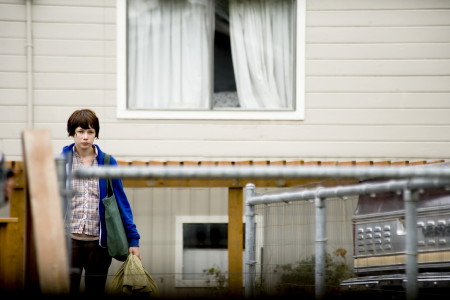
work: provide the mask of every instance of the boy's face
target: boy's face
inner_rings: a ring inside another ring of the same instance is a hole
[[[84,129],[80,127],[77,127],[75,131],[74,139],[75,145],[77,148],[82,149],[87,149],[93,146],[96,134],[96,131],[92,127],[88,129]]]

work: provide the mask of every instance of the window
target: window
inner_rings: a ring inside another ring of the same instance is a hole
[[[177,241],[176,248],[176,253],[175,272],[176,280],[175,285],[178,287],[202,287],[215,286],[214,279],[206,276],[202,271],[211,267],[220,268],[225,274],[228,269],[228,229],[227,216],[178,216],[176,219],[176,225],[175,240]],[[207,279],[211,281],[208,285]]]
[[[175,287],[215,287],[215,277],[204,274],[203,271],[212,267],[219,268],[226,276],[228,272],[228,216],[176,216],[175,235],[176,244],[175,249]],[[260,233],[256,235],[257,240],[257,244],[262,244],[263,238]],[[262,218],[258,214],[255,221],[262,226]],[[244,242],[243,243],[245,248],[245,221],[243,227]],[[257,250],[257,260],[260,259],[260,254]],[[244,261],[243,263],[243,270],[245,270]]]
[[[117,40],[118,44],[117,67],[118,118],[177,119],[303,119],[304,101],[304,49],[305,5],[304,0],[149,0],[117,0]]]

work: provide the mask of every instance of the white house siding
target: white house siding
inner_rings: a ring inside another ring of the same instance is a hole
[[[73,110],[87,107],[96,111],[101,121],[100,146],[121,160],[186,160],[388,160],[419,160],[450,159],[450,0],[306,0],[306,63],[305,119],[301,121],[121,120],[116,117],[116,0],[31,0],[32,36],[31,44],[27,44],[26,0],[0,0],[0,149],[8,160],[22,160],[21,133],[27,127],[50,129],[53,140],[53,153],[58,155],[62,146],[71,142],[66,133],[66,120]],[[174,218],[178,215],[227,215],[226,189],[127,189],[133,208],[137,225],[142,235],[141,248],[144,263],[164,293],[178,293],[183,296],[193,291],[174,290]],[[27,49],[31,49],[32,68],[27,72]],[[118,268],[116,263],[111,270],[111,275]],[[348,227],[349,217],[341,224]],[[33,92],[28,94],[28,82]],[[29,75],[33,82],[26,81]]]
[[[137,227],[141,234],[140,249],[143,265],[157,283],[161,296],[169,296],[184,297],[197,295],[203,290],[188,288],[174,288],[176,284],[175,261],[175,245],[183,241],[175,241],[175,216],[227,216],[228,212],[227,195],[226,190],[222,188],[133,188],[127,188],[126,192],[131,201],[134,217]],[[122,264],[114,260],[109,272],[109,281],[113,276]]]
[[[176,256],[175,252],[176,244],[182,242],[175,239],[175,217],[180,216],[228,216],[227,189],[214,188],[127,188],[126,192],[130,199],[136,224],[141,234],[140,246],[143,265],[147,269],[158,284],[162,296],[181,297],[204,295],[208,290],[178,287],[184,283],[177,282],[175,268]],[[256,250],[258,257],[262,250],[264,254],[264,265],[263,269],[266,292],[273,293],[281,273],[273,271],[277,265],[290,264],[295,264],[315,254],[315,219],[314,202],[302,201],[288,204],[262,205],[256,207],[257,221],[258,225]],[[338,249],[344,249],[348,252],[345,258],[347,263],[352,266],[353,260],[353,232],[351,218],[357,202],[357,196],[347,198],[333,198],[327,199],[327,252],[332,253]],[[114,260],[109,272],[110,281],[122,264]],[[258,194],[276,190],[272,188],[257,188]],[[258,260],[258,271],[262,261]]]
[[[450,2],[445,0],[388,0],[306,1],[306,65],[305,119],[301,121],[119,120],[116,116],[116,0],[31,0],[32,26],[32,96],[27,99],[27,81],[26,0],[0,0],[0,150],[11,160],[21,160],[20,132],[27,127],[51,129],[55,154],[59,153],[61,147],[72,141],[66,136],[65,123],[72,110],[87,107],[94,109],[101,119],[100,145],[122,160],[234,160],[295,159],[379,160],[449,159],[450,147],[448,134],[450,119]],[[30,98],[32,107],[26,106]]]

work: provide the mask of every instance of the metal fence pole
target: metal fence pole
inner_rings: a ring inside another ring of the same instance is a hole
[[[71,172],[71,167],[69,170],[67,167],[67,163],[72,160],[72,153],[67,156],[60,155],[55,158],[55,162],[57,171],[60,193],[62,204],[62,213],[63,217],[64,231],[68,230],[68,222],[70,222],[70,216],[67,215],[70,210],[72,199],[76,192],[76,191],[72,189],[71,184],[73,177],[70,176]],[[70,258],[72,254],[72,240],[70,236],[66,234],[66,241],[67,253]],[[69,269],[70,275],[75,274],[73,273],[81,274],[82,270],[79,268],[73,268],[71,260],[69,262]]]
[[[315,258],[315,295],[316,299],[323,299],[325,292],[325,271],[326,241],[326,203],[324,198],[317,197],[315,198],[316,218],[315,222],[316,228]]]
[[[255,184],[250,183],[245,186],[244,192],[245,202],[245,250],[244,254],[245,268],[244,270],[245,274],[244,281],[245,297],[248,298],[254,296],[254,290],[256,275],[256,254],[255,249],[256,241],[255,210],[255,206],[250,204],[249,201],[255,193]]]
[[[56,163],[58,181],[60,194],[62,200],[63,216],[66,211],[68,203],[67,198],[68,200],[68,195],[66,187],[67,186],[66,182],[67,178],[66,165],[66,161],[64,157],[60,156],[59,156],[55,158],[55,165]]]
[[[406,270],[407,280],[406,284],[407,300],[413,300],[417,299],[418,294],[417,277],[418,273],[417,252],[417,214],[416,212],[419,195],[418,191],[412,191],[409,189],[405,189],[403,195],[405,205],[406,225]]]

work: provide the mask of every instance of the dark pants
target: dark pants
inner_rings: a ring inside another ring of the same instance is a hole
[[[104,293],[105,285],[107,278],[109,268],[112,261],[111,256],[109,256],[107,248],[103,248],[99,245],[99,241],[83,241],[71,239],[71,279],[71,285],[70,289],[72,294],[78,294],[80,289],[80,282],[83,269],[85,273],[85,292],[91,294],[100,294]]]

